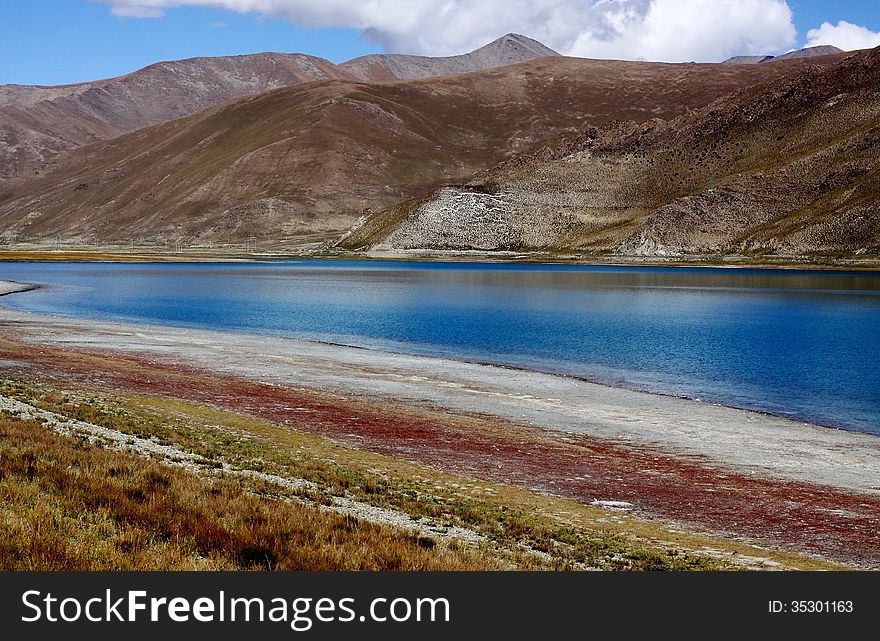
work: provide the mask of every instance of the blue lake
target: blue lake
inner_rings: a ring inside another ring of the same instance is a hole
[[[880,435],[880,273],[683,268],[356,261],[293,261],[281,263],[225,264],[46,264],[0,263],[0,279],[47,285],[42,290],[0,298],[7,307],[83,318],[110,319],[272,334],[558,372],[633,388],[685,396]]]

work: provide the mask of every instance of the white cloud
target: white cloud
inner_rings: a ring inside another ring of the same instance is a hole
[[[100,0],[110,5],[116,14],[156,16],[167,9],[185,5],[210,7],[281,17],[303,26],[355,28],[368,38],[381,43],[386,51],[443,55],[466,52],[511,31],[530,36],[566,54],[597,57],[678,61],[713,61],[740,54],[773,53],[789,50],[795,43],[796,34],[787,0]]]
[[[609,2],[603,19],[597,27],[588,28],[573,45],[572,54],[591,57],[620,57],[661,61],[720,60],[736,55],[774,53],[787,49],[794,43],[796,35],[791,9],[784,0],[654,0],[650,2]]]
[[[847,51],[872,48],[880,46],[880,33],[874,32],[867,28],[844,21],[839,21],[836,26],[825,21],[819,28],[809,30],[807,35],[808,41],[806,46],[832,45]]]
[[[138,5],[114,5],[111,9],[111,13],[116,16],[126,18],[159,18],[164,16],[165,12],[163,8]]]

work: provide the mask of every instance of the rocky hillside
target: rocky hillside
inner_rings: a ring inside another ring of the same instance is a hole
[[[820,46],[810,47],[777,56],[767,55],[737,56],[724,61],[724,64],[763,64],[780,61],[813,58],[843,53],[843,50],[831,45],[822,45]]]
[[[381,251],[420,250],[500,250],[657,256],[748,254],[796,256],[862,256],[880,253],[880,55],[880,49],[850,55],[830,66],[812,65],[797,74],[728,95],[700,110],[674,119],[611,123],[587,129],[561,146],[506,163],[465,188],[448,187],[366,219],[340,241],[341,248]],[[725,65],[763,69],[779,65]]]
[[[304,84],[232,102],[189,117],[146,128],[106,142],[90,145],[63,159],[50,174],[0,188],[0,239],[9,242],[62,238],[66,241],[240,240],[244,238],[299,238],[312,241],[334,237],[351,225],[367,208],[376,211],[444,184],[463,184],[488,167],[570,137],[588,125],[599,125],[613,119],[643,120],[677,117],[736,89],[777,78],[804,66],[802,62],[755,66],[639,63],[544,57],[526,63],[479,73],[417,81],[372,84],[338,81]]]
[[[777,56],[773,59],[774,61],[791,60],[797,59],[812,58],[843,53],[843,49],[830,45],[819,45],[821,46],[809,47]]]

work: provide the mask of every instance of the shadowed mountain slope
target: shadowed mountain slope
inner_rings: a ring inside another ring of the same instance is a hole
[[[479,172],[517,154],[524,154],[614,119],[641,121],[679,116],[733,90],[781,76],[804,66],[800,62],[757,66],[638,63],[547,57],[503,69],[446,78],[372,85],[337,81],[305,84],[220,106],[190,117],[158,125],[76,151],[47,176],[10,185],[0,192],[0,230],[8,242],[48,238],[116,240],[203,239],[222,241],[252,237],[329,237],[346,229],[365,209],[382,209],[443,184],[462,184]]]
[[[669,121],[617,122],[586,130],[556,149],[513,160],[465,188],[448,188],[373,216],[351,231],[341,242],[342,248],[384,250],[508,250],[655,256],[745,254],[796,256],[877,256],[880,249],[880,48],[851,55],[830,66],[810,65],[800,73],[728,95],[700,110]],[[779,65],[751,65],[764,69]]]

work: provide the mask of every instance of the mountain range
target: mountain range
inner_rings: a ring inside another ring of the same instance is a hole
[[[484,70],[545,56],[559,56],[556,52],[527,37],[510,34],[468,54],[446,58],[432,58],[398,55],[371,55],[337,65],[323,59],[300,54],[267,53],[228,57],[200,58],[158,63],[117,78],[57,87],[0,85],[0,181],[23,175],[36,175],[50,171],[58,154],[96,141],[109,139],[147,126],[186,116],[237,98],[314,81],[339,80],[371,82],[418,79]]]
[[[724,61],[725,64],[764,64],[788,60],[810,58],[842,53],[842,49],[829,45],[821,45],[793,51],[778,56],[768,55],[746,56],[738,56],[730,58]]]
[[[704,107],[670,120],[616,122],[588,129],[557,148],[507,162],[464,187],[446,187],[364,220],[340,241],[340,247],[378,251],[409,250],[474,250],[646,256],[723,256],[851,257],[880,255],[880,48],[851,55],[825,65],[811,65],[790,75],[728,94]]]
[[[880,253],[877,235],[876,144],[877,51],[846,54],[829,48],[813,48],[781,56],[736,58],[719,64],[629,62],[567,58],[525,36],[510,34],[466,55],[443,58],[395,55],[370,55],[340,64],[304,55],[273,53],[159,63],[119,78],[59,87],[0,86],[0,242],[14,244],[60,239],[72,243],[238,243],[247,238],[286,250],[335,246],[335,251],[385,253],[455,251],[643,255],[785,254],[795,256],[869,256]]]

